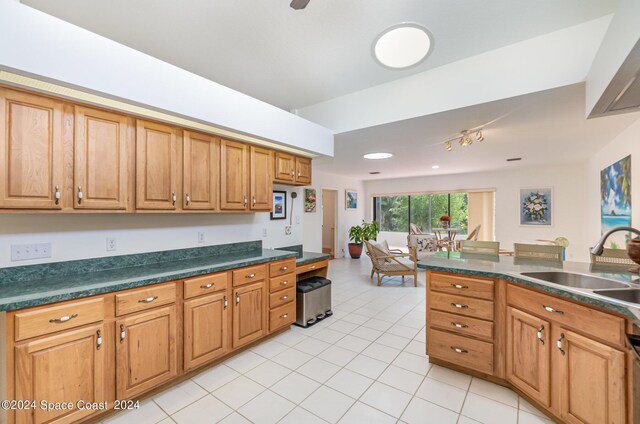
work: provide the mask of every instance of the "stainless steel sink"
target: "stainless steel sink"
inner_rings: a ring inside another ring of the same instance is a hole
[[[629,286],[623,283],[601,278],[586,275],[554,271],[552,272],[523,272],[521,275],[549,282],[556,284],[575,288],[594,289],[619,288],[625,288]]]
[[[633,303],[640,304],[640,289],[631,289],[627,290],[594,290],[594,293],[611,298],[627,302]]]

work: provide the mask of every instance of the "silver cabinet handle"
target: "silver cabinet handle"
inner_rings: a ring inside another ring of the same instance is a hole
[[[295,170],[291,169],[291,177],[294,177],[294,171]]]
[[[468,328],[468,325],[461,323],[455,322],[451,322],[451,325],[457,328]]]
[[[224,296],[224,309],[226,310],[228,306],[228,301],[227,296]]]
[[[284,319],[288,318],[288,314],[285,314],[280,317]]]
[[[58,205],[60,200],[61,196],[60,190],[58,185],[56,185],[55,188],[54,196],[55,204]]]
[[[556,345],[557,347],[563,355],[565,355],[564,346],[564,340],[565,336],[564,333],[561,333],[560,338],[556,341]]]
[[[461,348],[453,346],[450,346],[451,350],[452,350],[457,353],[462,354],[467,354],[468,352],[468,350]]]
[[[200,288],[203,289],[209,289],[215,286],[213,285],[215,284],[209,283],[205,285],[201,285]]]
[[[101,331],[97,329],[96,349],[99,350],[100,350],[102,345],[102,338]]]
[[[283,300],[288,300],[288,296],[286,295],[281,298]]]
[[[316,267],[317,266],[314,265],[310,266],[310,269],[315,269]]]
[[[468,305],[464,305],[455,303],[451,303],[451,307],[452,306],[459,309],[465,309],[469,307]]]
[[[299,178],[301,175],[301,173],[299,169],[297,175]]]
[[[236,293],[236,305],[239,305],[240,301],[240,297],[238,293]]]
[[[248,279],[256,277],[256,274],[254,273],[252,273],[244,276]]]
[[[191,201],[190,196],[187,192],[185,198],[186,203],[187,207],[189,205]]]
[[[247,196],[245,196],[247,195],[243,196],[243,205],[246,206],[247,204]]]
[[[71,314],[73,315],[69,315],[63,316],[59,318],[50,319],[49,322],[58,324],[60,323],[64,323],[68,321],[77,317],[78,317],[78,314]]]
[[[453,284],[452,282],[451,287],[458,289],[467,289],[470,287],[463,285],[457,284]]]
[[[286,280],[282,282],[281,281],[280,285],[287,285],[288,283],[288,281]]]
[[[150,303],[158,299],[158,296],[153,296],[145,299],[142,299],[138,300],[138,303]]]
[[[543,332],[545,328],[544,325],[541,325],[537,332],[537,338],[541,343],[543,346],[545,343],[545,342],[543,338]]]
[[[280,268],[281,271],[285,271],[288,270],[288,266],[284,266]]]
[[[545,305],[543,305],[543,308],[547,311],[553,313],[564,314],[564,312],[560,310],[557,310],[552,307]]]
[[[121,324],[120,327],[120,343],[122,344],[124,341],[126,337],[126,334],[125,329],[123,324]]]
[[[80,186],[78,186],[78,191],[77,195],[78,203],[81,204],[83,199],[83,194],[82,187]]]
[[[172,192],[171,201],[172,199],[172,205],[174,205],[175,206],[177,199],[175,192]]]
[[[252,205],[255,206],[256,204],[256,197],[254,196],[252,196]]]

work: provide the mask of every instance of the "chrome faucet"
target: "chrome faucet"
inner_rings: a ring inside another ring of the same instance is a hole
[[[610,230],[604,234],[602,236],[595,246],[591,249],[591,253],[597,256],[601,256],[604,250],[604,245],[606,241],[610,235],[616,232],[624,231],[631,232],[640,237],[640,231],[634,228],[626,226],[622,226],[620,227],[616,227]]]

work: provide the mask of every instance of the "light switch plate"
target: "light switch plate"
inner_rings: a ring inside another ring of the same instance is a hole
[[[51,243],[38,243],[36,244],[27,244],[11,245],[11,261],[18,261],[35,259],[50,258],[51,256]]]

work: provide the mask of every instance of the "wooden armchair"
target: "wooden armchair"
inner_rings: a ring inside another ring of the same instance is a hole
[[[407,274],[413,276],[415,286],[417,287],[417,256],[415,247],[409,247],[409,253],[403,253],[398,250],[389,250],[385,245],[370,241],[365,241],[366,251],[372,262],[372,266],[371,279],[375,273],[378,277],[378,286],[380,286],[384,276],[402,276],[402,282]]]

